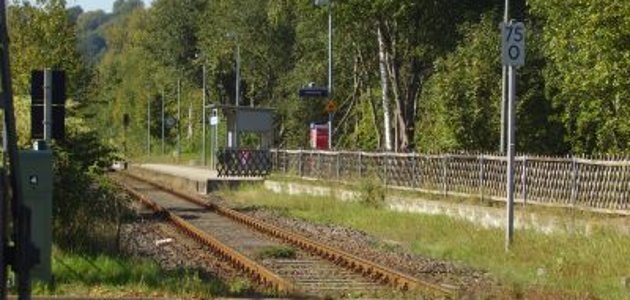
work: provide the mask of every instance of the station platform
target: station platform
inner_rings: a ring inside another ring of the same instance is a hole
[[[169,187],[173,189],[202,194],[209,194],[222,188],[234,188],[244,184],[264,183],[264,177],[218,177],[217,171],[202,167],[162,164],[130,164],[127,170],[128,173],[144,178]]]

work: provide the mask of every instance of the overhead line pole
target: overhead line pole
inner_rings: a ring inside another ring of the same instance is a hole
[[[330,0],[328,7],[328,29],[329,33],[328,40],[328,89],[329,99],[331,102],[334,98],[333,97],[333,19],[332,12],[333,0]],[[333,118],[333,112],[329,112],[329,116],[328,129],[329,129],[328,136],[328,146],[329,150],[332,150],[332,146]]]
[[[201,153],[202,158],[202,162],[203,166],[207,166],[206,149],[206,128],[207,124],[206,113],[206,66],[204,61],[202,68],[202,155]]]
[[[181,77],[177,82],[177,158],[178,162],[180,160],[181,152],[181,129],[180,125],[181,115]]]
[[[147,156],[150,156],[151,152],[151,139],[150,135],[151,131],[150,127],[151,121],[151,106],[150,108],[151,102],[151,95],[149,94],[147,101]]]
[[[161,152],[163,156],[165,153],[165,98],[165,93],[164,88],[162,88],[161,103]]]

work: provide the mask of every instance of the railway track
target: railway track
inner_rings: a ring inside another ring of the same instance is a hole
[[[129,174],[117,176],[118,181],[130,194],[161,215],[187,234],[212,249],[216,255],[228,260],[234,265],[256,281],[286,294],[327,296],[354,295],[376,297],[380,295],[392,295],[398,290],[404,291],[407,296],[417,295],[449,297],[455,294],[454,290],[418,279],[309,239],[281,228],[276,227],[231,209],[211,203],[200,197],[174,191]],[[272,252],[278,249],[287,250],[289,255],[276,255]]]

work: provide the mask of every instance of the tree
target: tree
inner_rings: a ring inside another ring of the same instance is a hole
[[[626,1],[546,1],[530,1],[531,11],[544,22],[542,49],[549,62],[544,69],[546,95],[561,112],[560,118],[566,130],[565,138],[574,153],[608,152],[612,153],[627,152],[630,147],[630,70],[630,3]]]
[[[33,6],[27,1],[20,5],[13,5],[9,7],[9,15],[8,19],[10,31],[11,53],[17,54],[11,56],[11,63],[15,95],[28,95],[30,91],[31,70],[49,68],[64,69],[68,77],[68,95],[76,100],[80,100],[81,88],[86,79],[85,70],[81,65],[80,57],[75,47],[76,43],[75,27],[69,18],[65,6],[65,1],[59,0],[50,0],[48,1],[38,1],[39,6]]]

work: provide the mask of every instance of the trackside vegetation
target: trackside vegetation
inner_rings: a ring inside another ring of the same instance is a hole
[[[513,249],[507,253],[504,248],[504,232],[499,229],[486,229],[469,222],[457,220],[444,216],[435,216],[387,211],[362,202],[343,202],[325,197],[303,196],[290,196],[267,191],[260,187],[245,187],[236,192],[222,192],[229,198],[244,206],[256,206],[276,210],[286,215],[317,223],[342,225],[364,231],[381,239],[396,241],[417,254],[457,262],[488,271],[499,279],[503,285],[498,292],[507,298],[518,297],[546,297],[550,299],[557,297],[580,298],[625,299],[630,291],[626,282],[630,274],[630,238],[620,233],[599,229],[587,234],[582,232],[543,234],[528,230],[517,230]]]

